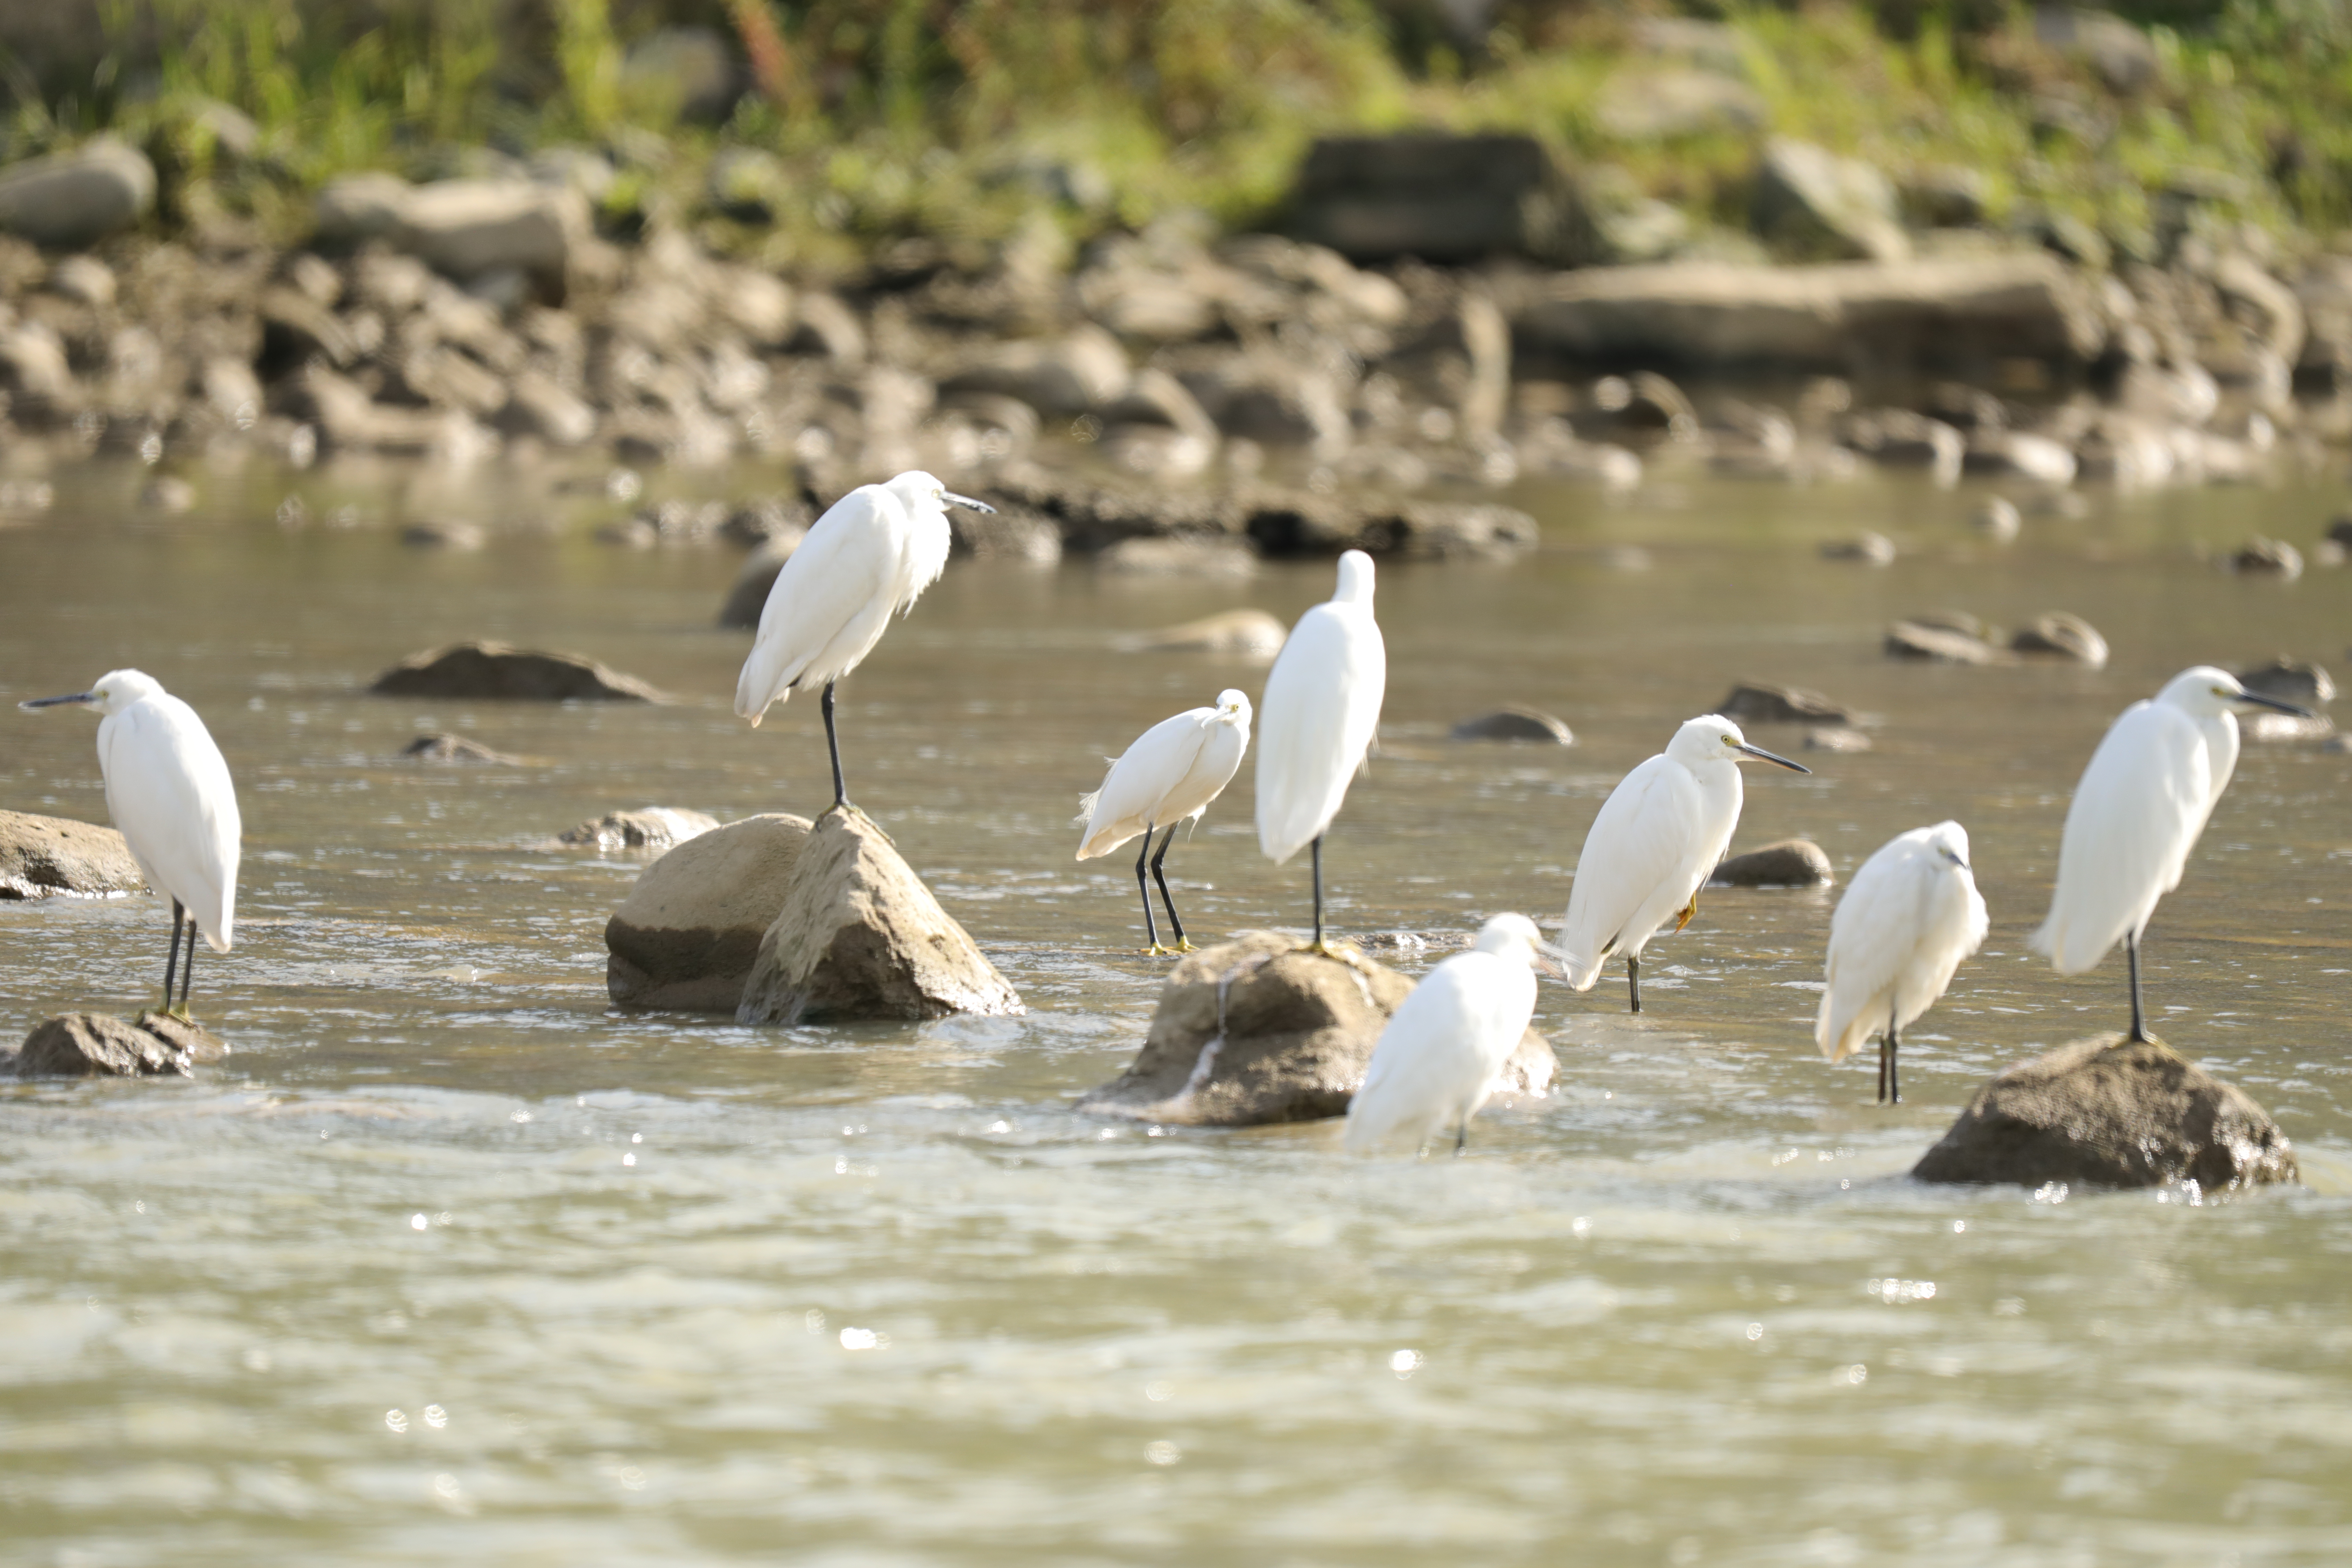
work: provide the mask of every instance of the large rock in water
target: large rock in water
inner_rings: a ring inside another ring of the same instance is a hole
[[[1336,957],[1318,955],[1296,936],[1254,931],[1182,959],[1170,973],[1143,1048],[1119,1078],[1080,1099],[1079,1110],[1181,1125],[1250,1125],[1344,1116],[1388,1018],[1413,987],[1413,981],[1342,947]],[[1556,1058],[1542,1036],[1530,1027],[1504,1067],[1501,1083],[1509,1091],[1542,1094],[1557,1071]]]
[[[556,701],[573,700],[667,701],[667,696],[641,680],[616,672],[584,656],[520,649],[499,642],[477,642],[454,645],[416,654],[389,668],[368,689],[373,695]]]
[[[194,1066],[214,1062],[227,1055],[230,1047],[200,1026],[161,1014],[143,1011],[133,1023],[108,1014],[71,1013],[38,1024],[5,1063],[18,1078],[51,1077],[191,1075]]]
[[[1722,860],[1709,878],[1710,887],[1807,887],[1829,885],[1834,879],[1834,868],[1823,849],[1808,839],[1793,838],[1780,841]]]
[[[761,940],[737,1010],[738,1022],[793,1024],[873,1019],[920,1020],[958,1013],[1005,1015],[1024,1011],[1017,994],[906,863],[879,827],[859,811],[828,810],[808,833],[786,883],[784,901]]]
[[[55,896],[100,897],[137,892],[146,882],[121,834],[110,827],[33,814],[0,811],[0,900],[33,900]]]
[[[784,814],[763,814],[699,835],[658,858],[642,874],[606,924],[608,992],[614,1004],[624,1007],[733,1013],[742,997],[762,940],[784,904],[791,877],[812,826],[805,818]]]
[[[0,229],[52,248],[83,247],[138,221],[154,205],[157,174],[148,158],[134,148],[110,138],[100,138],[72,151],[26,160],[0,170]]]
[[[1932,1183],[2136,1187],[2191,1181],[2204,1190],[2294,1181],[2298,1167],[2289,1141],[2264,1110],[2239,1089],[2222,1082],[2158,1042],[2133,1042],[2111,1034],[2072,1042],[2038,1058],[2005,1068],[1982,1086],[1951,1128],[1914,1169],[1915,1179]]]

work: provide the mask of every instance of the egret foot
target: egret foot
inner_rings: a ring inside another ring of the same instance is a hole
[[[1690,902],[1678,911],[1675,932],[1678,934],[1684,930],[1695,916],[1696,908],[1696,898],[1695,894]]]
[[[1168,951],[1174,954],[1189,953],[1195,951],[1195,947],[1187,938],[1180,936],[1177,942]]]
[[[1142,951],[1142,955],[1158,957],[1177,955],[1177,950],[1161,943],[1155,942]]]
[[[1318,935],[1307,946],[1307,951],[1326,958],[1339,959],[1341,955],[1324,937]]]

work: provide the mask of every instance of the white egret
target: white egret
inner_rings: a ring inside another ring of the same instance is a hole
[[[754,644],[739,677],[735,711],[756,728],[768,708],[802,686],[822,683],[821,705],[833,773],[835,807],[848,807],[835,719],[835,686],[877,646],[893,613],[904,612],[942,572],[951,543],[944,509],[950,504],[991,513],[985,503],[949,492],[932,474],[911,469],[883,484],[858,487],[838,500],[816,521],[779,572],[761,616]]]
[[[1959,963],[1978,951],[1988,931],[1987,908],[1972,879],[1968,835],[1956,821],[1903,832],[1880,848],[1856,871],[1832,918],[1825,970],[1826,985],[1815,1028],[1817,1044],[1833,1064],[1856,1051],[1875,1029],[1880,1032],[1878,1100],[1899,1104],[1899,1033],[1942,995]]]
[[[1275,662],[1262,697],[1257,734],[1256,819],[1262,851],[1279,866],[1310,843],[1313,850],[1314,943],[1318,952],[1324,948],[1321,840],[1343,802],[1351,779],[1362,768],[1376,731],[1385,689],[1385,647],[1373,611],[1374,564],[1368,553],[1351,550],[1339,556],[1335,595],[1302,615]]]
[[[1152,726],[1113,762],[1100,789],[1080,797],[1085,833],[1076,858],[1081,860],[1104,855],[1140,833],[1143,840],[1135,867],[1150,953],[1192,951],[1169,894],[1162,864],[1181,823],[1199,818],[1235,775],[1248,743],[1252,710],[1246,696],[1237,689],[1221,691],[1214,706],[1191,709]],[[1147,855],[1151,877],[1157,880],[1175,940],[1173,950],[1162,947],[1157,935],[1146,875]],[[1153,831],[1163,824],[1169,830],[1152,856]]]
[[[1799,773],[1811,773],[1801,764],[1748,743],[1738,726],[1712,713],[1682,724],[1664,753],[1650,758],[1622,778],[1602,806],[1587,835],[1575,876],[1560,942],[1568,981],[1578,992],[1591,989],[1608,958],[1622,953],[1626,959],[1632,1012],[1642,1012],[1638,962],[1645,943],[1670,916],[1678,933],[1696,913],[1697,892],[1723,857],[1742,810],[1743,784],[1737,763],[1751,756]]]
[[[1344,1142],[1351,1152],[1407,1144],[1417,1151],[1441,1131],[1454,1130],[1457,1155],[1465,1145],[1467,1122],[1489,1096],[1500,1070],[1528,1028],[1536,997],[1535,968],[1552,969],[1536,925],[1524,915],[1506,912],[1486,921],[1472,950],[1451,956],[1433,968],[1398,1006],[1377,1042],[1364,1081],[1349,1103]]]
[[[89,691],[26,701],[19,706],[28,710],[71,704],[90,706],[101,715],[97,742],[109,812],[147,881],[173,899],[173,931],[163,993],[163,1009],[173,1011],[172,993],[184,912],[187,930],[186,967],[177,1013],[185,1018],[198,931],[216,952],[230,952],[242,826],[235,789],[225,760],[196,712],[144,672],[127,668],[106,673]]]
[[[2234,677],[2214,667],[2195,667],[2172,679],[2154,699],[2135,702],[2110,726],[2078,783],[2064,823],[2056,883],[2048,917],[2030,940],[2061,974],[2074,975],[2095,967],[2120,937],[2128,949],[2132,1040],[2147,1040],[2139,971],[2139,941],[2158,900],[2179,884],[2189,855],[2231,774],[2240,748],[2232,703],[2252,703],[2309,718],[2304,709],[2244,689]]]

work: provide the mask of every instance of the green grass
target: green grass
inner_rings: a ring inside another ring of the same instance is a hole
[[[1260,220],[1278,205],[1306,143],[1318,132],[1423,126],[1527,131],[1577,165],[1607,163],[1705,220],[1738,225],[1759,137],[1717,132],[1660,144],[1614,141],[1597,110],[1632,46],[1630,10],[1524,5],[1467,65],[1405,0],[677,0],[673,7],[734,29],[758,64],[761,85],[725,127],[689,127],[624,76],[623,16],[646,21],[652,6],[547,0],[537,32],[500,37],[483,0],[339,6],[312,0],[104,0],[128,38],[134,16],[152,16],[166,40],[144,93],[137,60],[103,61],[88,83],[18,98],[9,138],[19,154],[110,129],[155,146],[212,200],[293,231],[312,189],[347,169],[446,169],[453,147],[608,141],[635,156],[653,132],[666,151],[626,174],[620,201],[665,200],[693,218],[699,165],[722,141],[760,146],[783,160],[796,196],[773,229],[713,224],[714,238],[773,257],[847,261],[876,241],[912,234],[987,242],[1046,216],[1072,237],[1190,207],[1229,225]],[[1903,11],[1899,36],[1857,4],[1774,5],[1731,0],[1727,11],[1769,127],[1871,160],[1895,174],[1946,163],[1976,169],[1988,180],[1996,215],[2041,209],[2081,218],[2131,244],[2150,224],[2147,188],[2185,166],[2235,174],[2250,195],[2226,220],[2326,235],[2352,223],[2352,18],[2342,0],[2225,0],[2219,9],[2158,1],[2160,81],[2140,98],[2116,99],[2084,67],[2036,46],[2028,13],[1930,8]],[[197,99],[235,104],[260,124],[264,153],[247,164],[220,157],[187,109]],[[1042,196],[1034,170],[1060,163],[1101,200],[1057,207]],[[2036,122],[2035,98],[2068,97],[2103,133],[2087,138]]]

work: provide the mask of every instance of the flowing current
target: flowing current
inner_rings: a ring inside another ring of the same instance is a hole
[[[1275,564],[1244,584],[959,561],[841,690],[851,788],[1026,999],[1025,1017],[785,1030],[607,1008],[601,928],[644,860],[555,847],[559,830],[616,807],[814,811],[829,795],[816,705],[796,699],[751,732],[729,710],[747,637],[710,624],[736,557],[720,546],[628,552],[592,541],[592,502],[392,470],[215,473],[187,515],[141,512],[133,471],[61,474],[55,509],[0,531],[0,807],[105,821],[89,715],[12,706],[136,665],[197,707],[237,775],[247,828],[236,951],[199,956],[194,1002],[235,1054],[188,1081],[37,1082],[0,1089],[0,1560],[31,1564],[812,1563],[2336,1564],[2352,1561],[2352,754],[2255,743],[2148,937],[2147,993],[2157,1031],[2268,1107],[2297,1145],[2306,1184],[2248,1196],[1923,1189],[1903,1176],[1990,1071],[2126,1018],[2121,957],[2071,981],[2030,956],[2072,784],[2112,715],[2189,663],[2346,658],[2352,573],[2231,577],[2209,558],[2256,531],[2309,542],[2333,498],[2295,489],[2104,499],[1997,547],[1964,524],[1979,494],[1871,480],[1829,489],[1658,483],[1627,500],[1529,487],[1545,545],[1517,564],[1394,564],[1379,581],[1391,670],[1380,749],[1326,846],[1337,932],[1422,932],[1433,945],[1375,953],[1411,971],[1500,910],[1558,921],[1584,830],[1614,780],[1744,678],[1819,688],[1868,715],[1869,752],[1808,752],[1793,728],[1749,731],[1817,772],[1752,769],[1736,849],[1809,836],[1847,873],[1893,833],[1953,816],[1970,830],[1992,936],[1905,1042],[1903,1106],[1874,1107],[1870,1053],[1832,1070],[1809,1033],[1835,891],[1717,890],[1645,956],[1646,1014],[1625,1015],[1620,970],[1583,996],[1545,982],[1537,1014],[1562,1064],[1552,1096],[1488,1108],[1463,1160],[1351,1161],[1331,1124],[1204,1132],[1088,1120],[1068,1109],[1140,1044],[1165,962],[1144,958],[1129,855],[1074,862],[1076,799],[1142,728],[1264,672],[1209,655],[1114,653],[1117,635],[1247,604],[1287,620],[1330,592],[1328,563]],[[0,905],[0,1033],[75,1008],[133,1012],[161,983],[166,913],[152,898]],[[547,707],[368,698],[365,683],[404,654],[467,637],[581,650],[679,696],[668,706]],[[1306,870],[1256,854],[1249,765],[1167,865],[1195,939],[1307,920]],[[1887,620],[1948,606],[2010,626],[2064,608],[2106,634],[2110,666],[1924,667],[1882,656]],[[1453,721],[1513,701],[1565,718],[1574,747],[1452,743]],[[399,525],[454,510],[495,524],[478,553],[404,549]],[[514,767],[396,762],[412,736],[446,730],[523,759]],[[1820,559],[1820,542],[1870,526],[1905,548],[1885,570]]]

